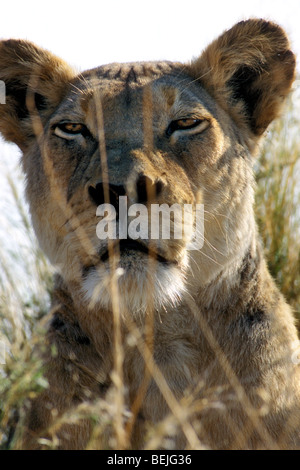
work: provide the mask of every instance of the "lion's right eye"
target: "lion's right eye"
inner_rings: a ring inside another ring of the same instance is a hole
[[[54,134],[57,136],[67,140],[72,140],[76,138],[77,136],[81,135],[84,137],[89,134],[89,132],[85,125],[80,123],[67,122],[65,123],[60,123],[55,126],[54,130]]]
[[[167,136],[169,137],[174,133],[177,131],[181,131],[191,133],[189,134],[201,132],[206,129],[209,125],[209,121],[206,119],[187,118],[183,118],[181,119],[175,120],[170,123],[166,131]]]

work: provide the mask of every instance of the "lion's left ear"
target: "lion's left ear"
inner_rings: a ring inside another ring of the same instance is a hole
[[[245,128],[251,137],[259,137],[266,129],[273,119],[277,117],[284,101],[290,91],[295,74],[295,57],[290,48],[289,42],[285,33],[281,28],[273,23],[258,19],[252,19],[247,21],[242,21],[224,33],[204,50],[201,56],[191,64],[190,72],[232,117],[240,128]]]

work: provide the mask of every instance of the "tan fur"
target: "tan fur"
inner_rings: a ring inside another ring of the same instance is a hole
[[[299,372],[291,357],[297,336],[292,314],[269,274],[262,253],[253,213],[254,184],[252,170],[252,160],[261,136],[271,121],[278,116],[294,78],[295,61],[285,34],[280,27],[266,21],[253,19],[236,25],[217,39],[192,64],[156,63],[112,64],[76,75],[62,60],[26,41],[3,41],[0,45],[0,79],[6,81],[7,105],[1,105],[0,130],[6,139],[17,143],[23,151],[22,161],[27,180],[27,194],[34,226],[41,245],[50,260],[58,269],[53,297],[53,308],[47,337],[48,347],[44,353],[49,388],[33,401],[28,412],[25,448],[38,448],[38,438],[58,439],[60,449],[84,449],[92,435],[92,423],[86,418],[78,424],[58,425],[56,419],[81,403],[110,404],[115,392],[123,398],[125,408],[131,412],[123,435],[118,427],[118,410],[111,430],[107,429],[93,446],[101,448],[110,445],[109,436],[116,431],[119,445],[143,449],[147,429],[172,413],[174,434],[168,435],[177,449],[187,447],[222,449],[294,448],[299,446]],[[198,251],[188,251],[189,231],[183,239],[143,240],[143,245],[152,255],[131,249],[119,250],[118,243],[101,240],[96,235],[98,198],[111,202],[116,187],[122,187],[130,203],[204,204],[205,214],[204,246]],[[166,132],[171,123],[186,118],[201,119],[201,127]],[[74,136],[61,134],[61,122],[84,124],[87,134]]]

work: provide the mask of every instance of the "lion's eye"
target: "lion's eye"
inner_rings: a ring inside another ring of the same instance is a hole
[[[83,130],[85,126],[83,124],[77,123],[66,123],[62,125],[59,127],[63,129],[62,130],[68,133],[75,134],[82,133]]]
[[[71,140],[75,138],[79,135],[85,136],[89,133],[85,125],[80,123],[73,123],[69,122],[67,123],[61,123],[57,124],[54,130],[54,134],[58,136],[59,137],[69,140]]]
[[[195,129],[195,132],[200,132],[205,129],[208,125],[209,124],[207,120],[206,119],[184,118],[183,119],[175,120],[170,123],[166,131],[167,136],[171,136],[175,131],[185,131],[193,129]]]
[[[176,126],[177,129],[189,129],[194,127],[199,124],[200,120],[189,118],[185,118],[187,119],[182,119],[175,121],[174,122]]]

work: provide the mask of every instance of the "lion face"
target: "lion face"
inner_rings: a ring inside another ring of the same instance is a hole
[[[144,311],[151,302],[157,307],[162,304],[178,301],[184,288],[189,259],[188,246],[195,228],[194,218],[184,220],[184,208],[194,208],[197,203],[202,203],[210,171],[218,178],[217,164],[229,143],[219,122],[217,107],[207,93],[179,68],[168,64],[146,65],[122,65],[117,72],[109,68],[103,68],[84,74],[73,85],[61,104],[46,124],[38,149],[44,172],[41,179],[31,178],[33,171],[28,170],[28,196],[37,191],[46,205],[35,206],[33,219],[41,240],[47,240],[43,247],[53,263],[58,265],[64,277],[80,283],[85,298],[93,305],[99,302],[106,307],[110,306],[110,284],[113,274],[117,275],[122,299],[129,297],[127,308]],[[104,204],[110,204],[116,219],[105,227],[107,215]],[[210,195],[210,204],[217,207],[221,204],[216,192]],[[168,235],[163,237],[163,222],[170,229]],[[162,214],[154,220],[154,211],[161,207]],[[178,208],[178,219],[169,208]],[[180,233],[174,234],[176,223]],[[151,291],[151,300],[144,294]],[[53,239],[52,247],[48,239]]]
[[[197,289],[231,266],[248,248],[255,231],[252,206],[253,200],[252,154],[260,136],[279,111],[281,103],[289,91],[294,75],[294,56],[288,49],[288,41],[279,27],[261,20],[251,20],[237,25],[209,46],[199,58],[189,65],[166,63],[143,63],[103,66],[76,76],[61,60],[29,43],[21,41],[3,41],[0,50],[0,77],[7,82],[8,104],[0,121],[0,129],[7,138],[16,142],[24,152],[23,164],[27,180],[27,194],[35,229],[43,249],[50,259],[60,270],[65,280],[92,306],[111,308],[113,300],[113,283],[117,285],[125,309],[136,312],[146,311],[149,306],[160,308],[178,302],[185,290]],[[197,233],[196,204],[204,208],[204,229]],[[198,249],[189,249],[195,232],[198,237]],[[168,236],[164,236],[163,221],[168,221]],[[184,217],[184,208],[189,208],[189,217]],[[163,214],[157,216],[158,206]]]

